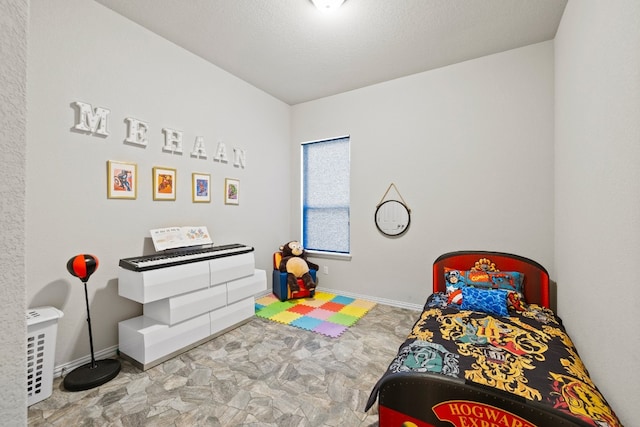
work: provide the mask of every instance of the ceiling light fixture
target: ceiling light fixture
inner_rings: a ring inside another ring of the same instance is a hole
[[[311,0],[312,2],[320,11],[325,12],[330,12],[336,10],[342,5],[345,0]]]

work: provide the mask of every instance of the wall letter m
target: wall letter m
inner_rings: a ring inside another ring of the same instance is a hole
[[[91,105],[86,103],[76,101],[71,104],[76,110],[76,122],[72,129],[78,131],[96,134],[103,136],[109,136],[107,119],[111,110],[99,107],[93,109]]]

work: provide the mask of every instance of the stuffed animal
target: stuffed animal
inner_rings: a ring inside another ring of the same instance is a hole
[[[300,290],[298,279],[302,279],[305,287],[309,290],[315,289],[316,285],[309,271],[311,269],[318,270],[319,266],[307,260],[307,254],[300,242],[296,241],[291,241],[279,248],[283,255],[279,267],[279,271],[287,273],[287,284],[292,291],[297,292]]]

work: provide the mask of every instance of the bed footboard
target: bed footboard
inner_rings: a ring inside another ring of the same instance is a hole
[[[380,384],[378,400],[379,404],[379,427],[399,426],[432,427],[464,427],[468,426],[487,427],[509,426],[514,427],[584,427],[589,425],[578,420],[565,418],[562,413],[551,413],[543,406],[516,396],[475,385],[469,385],[458,380],[440,375],[408,373],[400,373],[384,378]]]

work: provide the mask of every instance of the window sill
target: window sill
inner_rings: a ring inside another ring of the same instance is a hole
[[[351,254],[335,253],[320,251],[309,250],[305,250],[309,257],[319,258],[326,259],[331,259],[349,261],[351,260],[352,256]]]

